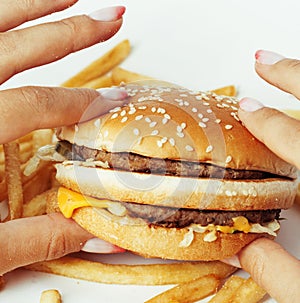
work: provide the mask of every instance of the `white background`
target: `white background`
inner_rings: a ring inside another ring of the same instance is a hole
[[[208,1],[192,0],[159,0],[145,1],[139,0],[117,1],[81,0],[74,7],[40,20],[39,22],[51,21],[77,14],[88,13],[106,6],[124,4],[127,8],[123,26],[119,33],[109,41],[71,55],[56,63],[25,72],[7,81],[1,88],[15,87],[22,85],[58,85],[67,79],[123,39],[128,38],[133,48],[131,55],[122,65],[124,68],[194,89],[207,90],[230,84],[237,85],[240,96],[250,96],[260,100],[267,105],[283,108],[300,108],[300,103],[290,96],[267,84],[257,76],[254,70],[254,52],[259,49],[273,50],[285,56],[300,58],[300,17],[300,2],[295,0],[276,1],[268,0],[241,1],[237,0],[212,0]],[[0,302],[38,302],[41,291],[50,288],[58,288],[63,295],[64,303],[79,302],[143,302],[166,287],[147,287],[103,285],[19,270],[7,276],[7,286],[0,294]],[[278,239],[290,252],[300,258],[300,246],[298,237],[300,210],[296,207],[283,213],[287,220],[282,223],[282,230]],[[130,256],[114,256],[113,262],[122,262],[129,257],[129,262],[144,262],[144,259],[137,259]]]

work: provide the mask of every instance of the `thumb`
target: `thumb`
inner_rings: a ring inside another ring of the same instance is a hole
[[[292,164],[299,168],[300,168],[300,121],[286,115],[278,110],[266,107],[260,102],[254,99],[248,98],[243,98],[239,103],[240,109],[239,107],[238,116],[245,126],[256,138],[262,142],[271,150],[281,158],[287,162]]]
[[[240,263],[243,269],[250,273],[253,279],[270,294],[271,297],[282,303],[294,303],[299,302],[300,292],[299,284],[300,278],[300,261],[293,257],[278,244],[272,240],[264,238],[261,238],[256,240],[244,248],[238,255]]]
[[[299,83],[300,75],[300,60],[284,58],[284,57],[276,53],[270,51],[262,50],[258,50],[255,55],[256,61],[255,68],[260,77],[269,83],[273,85],[286,92],[290,93],[299,99],[300,99],[300,87]]]

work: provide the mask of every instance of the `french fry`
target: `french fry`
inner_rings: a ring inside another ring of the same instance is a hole
[[[176,300],[176,302],[181,303],[192,303],[207,297],[212,294],[216,292],[219,285],[220,281],[216,276],[212,275],[208,275],[200,278],[192,280],[182,284],[180,284],[156,296],[151,299],[146,301],[145,303],[169,303]]]
[[[252,278],[248,278],[248,279],[244,281],[241,285],[236,291],[234,297],[230,302],[231,303],[241,303],[239,302],[248,303],[256,303],[260,301],[266,294],[266,293],[267,292],[254,282]]]
[[[49,289],[51,290],[46,290],[41,293],[40,302],[41,303],[62,303],[61,296],[58,290],[54,289]]]
[[[126,70],[120,67],[117,67],[112,70],[111,78],[114,85],[119,85],[124,82],[124,83],[128,83],[137,81],[146,80],[153,80],[155,79],[150,77]]]
[[[232,301],[231,300],[235,294],[237,289],[242,285],[245,280],[245,279],[242,278],[238,276],[231,276],[224,284],[222,287],[208,303],[229,303]]]
[[[122,62],[129,54],[131,49],[130,44],[128,40],[124,40],[117,45],[101,57],[93,62],[77,74],[62,84],[62,86],[67,87],[80,87],[85,86],[85,83],[100,77],[107,73]]]
[[[228,85],[230,86],[226,86],[212,90],[212,92],[213,92],[219,95],[232,96],[236,96],[237,93],[236,88],[234,85]]]
[[[10,216],[9,214],[9,219],[11,220],[22,217],[23,207],[23,189],[22,185],[20,161],[19,152],[19,143],[14,141],[9,143],[4,144],[5,162],[5,178],[6,180],[9,210]]]
[[[106,87],[110,87],[113,86],[113,82],[111,76],[109,76],[105,75],[85,83],[82,87],[89,88],[97,89]]]
[[[56,274],[73,278],[102,283],[113,284],[153,285],[179,284],[187,282],[193,279],[197,279],[208,274],[213,274],[220,279],[226,277],[237,269],[221,262],[188,262],[168,264],[127,265],[121,264],[107,264],[80,259],[67,256],[57,260],[41,262],[27,266],[26,269]]]
[[[29,217],[41,215],[47,213],[47,206],[49,198],[49,197],[53,198],[53,196],[56,196],[57,192],[57,188],[49,188],[51,189],[45,191],[40,194],[35,196],[26,204],[24,204],[23,215],[23,217]]]

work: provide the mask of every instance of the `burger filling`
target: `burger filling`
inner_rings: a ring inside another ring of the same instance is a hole
[[[100,161],[104,163],[108,163],[108,167],[118,170],[148,173],[188,177],[235,179],[264,179],[277,177],[270,173],[261,171],[249,170],[238,170],[222,167],[207,163],[189,161],[164,159],[147,157],[132,153],[120,152],[122,153],[112,153],[101,150],[92,149],[84,146],[79,146],[66,141],[60,141],[56,147],[56,151],[68,160],[77,161]]]
[[[219,211],[178,208],[131,203],[115,202],[126,212],[121,215],[136,219],[141,219],[147,224],[152,227],[159,226],[170,228],[187,228],[188,230],[180,246],[188,246],[192,241],[194,236],[194,232],[207,233],[204,240],[210,242],[216,240],[216,233],[221,232],[225,233],[244,232],[269,233],[274,236],[276,235],[275,231],[279,229],[278,221],[281,209],[269,210],[237,211]],[[148,173],[186,177],[234,179],[262,179],[279,177],[267,172],[243,170],[237,170],[221,167],[207,163],[154,158],[147,157],[131,153],[112,153],[73,144],[67,141],[60,141],[56,147],[56,152],[60,154],[65,159],[69,161],[77,161],[84,164],[101,163],[101,167],[117,170]]]

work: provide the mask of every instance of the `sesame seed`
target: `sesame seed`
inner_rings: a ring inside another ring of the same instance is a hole
[[[224,108],[225,107],[221,104],[219,102],[216,106],[220,108]]]
[[[208,106],[211,104],[207,102],[203,102],[203,105]]]
[[[136,111],[137,110],[133,107],[132,106],[128,113],[129,115],[130,113],[130,115],[135,113]]]
[[[187,106],[189,106],[189,102],[188,101],[184,101],[184,105]]]
[[[184,122],[182,123],[181,124],[181,128],[184,129],[186,128],[186,123]]]
[[[163,145],[163,144],[159,139],[157,142],[157,146],[160,147],[164,146]]]
[[[210,146],[207,146],[206,151],[208,153],[212,151],[213,150],[213,146],[212,145],[208,145]]]
[[[138,136],[140,133],[139,129],[135,128],[133,130],[134,135]]]
[[[232,109],[237,111],[239,109],[235,106],[231,105],[231,107]]]
[[[177,132],[182,132],[182,130],[183,130],[181,126],[177,126]]]
[[[157,122],[153,121],[155,122],[151,122],[149,125],[149,127],[153,128],[154,127],[156,126]]]
[[[121,119],[121,123],[125,123],[128,119],[128,117],[124,117]]]
[[[212,113],[212,110],[211,109],[207,109],[207,113]]]
[[[147,106],[140,106],[137,108],[143,110],[147,109]]]
[[[193,151],[194,149],[192,146],[188,145],[186,145],[185,148],[187,151]]]
[[[98,128],[99,128],[101,124],[101,120],[99,119],[98,119],[94,121],[94,126]]]
[[[225,129],[229,130],[233,128],[233,126],[228,124],[229,125],[225,125]]]
[[[121,107],[116,107],[114,108],[109,111],[110,113],[117,112],[121,110]]]
[[[175,142],[174,138],[169,138],[169,143],[172,145],[170,146],[175,146]]]
[[[126,110],[122,110],[120,114],[120,116],[123,116],[121,117],[125,116],[126,112]]]
[[[162,120],[162,124],[164,124],[165,125],[169,120],[170,119],[164,118]]]
[[[177,132],[177,136],[181,138],[185,137],[184,136],[184,133],[182,132]]]
[[[168,138],[167,137],[163,137],[161,140],[161,141],[163,144],[167,142],[168,140]]]
[[[146,117],[145,120],[147,123],[151,123],[153,121],[148,117]]]
[[[196,100],[200,100],[198,101],[202,100],[202,96],[201,95],[197,95],[196,97],[195,95]]]
[[[199,113],[198,116],[201,120],[203,118],[203,114]]]
[[[166,112],[164,108],[160,108],[160,106],[157,110],[157,114],[158,113],[166,114],[164,113]]]
[[[151,133],[151,135],[155,136],[159,134],[159,131],[157,130],[153,130]]]
[[[156,108],[154,107],[152,107],[151,110],[154,114],[156,112]]]
[[[181,97],[188,97],[188,95],[186,94],[180,94]]]
[[[209,118],[203,118],[202,121],[204,122],[208,122],[209,120]]]
[[[171,118],[169,114],[164,114],[164,116],[165,118],[170,120]]]
[[[227,163],[227,164],[231,162],[232,161],[232,157],[230,155],[226,157],[225,163]]]
[[[199,126],[202,128],[206,128],[206,124],[202,122],[199,122]]]
[[[215,121],[218,125],[221,121],[221,119],[216,119]]]
[[[138,121],[142,119],[143,117],[143,115],[139,115],[135,117],[135,120]]]
[[[230,106],[228,104],[224,103],[222,103],[223,107],[229,108]]]
[[[118,117],[118,113],[114,113],[111,117],[111,119],[114,119]]]
[[[192,110],[192,112],[196,113],[198,111],[197,108],[193,107]]]

